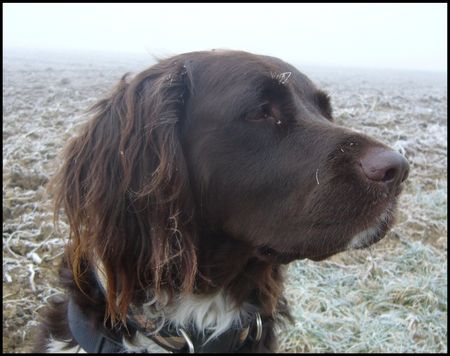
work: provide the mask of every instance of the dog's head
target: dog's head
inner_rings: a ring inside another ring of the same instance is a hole
[[[203,54],[189,65],[193,89],[186,104],[182,124],[182,144],[191,179],[191,186],[201,218],[209,227],[222,230],[232,237],[250,242],[254,246],[259,246],[261,254],[288,261],[298,257],[320,259],[349,247],[363,247],[380,239],[386,232],[392,220],[392,213],[401,185],[408,173],[408,164],[402,156],[374,139],[335,125],[333,121],[331,105],[327,94],[317,88],[308,78],[293,67],[276,58],[239,53]]]
[[[329,96],[318,88],[304,75],[290,65],[276,58],[240,52],[221,51],[188,53],[164,60],[128,81],[124,77],[112,94],[95,105],[92,118],[84,127],[80,135],[71,141],[66,151],[64,165],[56,179],[58,206],[63,204],[71,226],[70,260],[76,276],[80,277],[80,261],[101,259],[107,272],[109,302],[125,311],[136,289],[175,291],[191,289],[195,284],[199,256],[221,253],[220,249],[204,251],[212,246],[210,239],[216,236],[235,244],[259,260],[274,263],[284,263],[301,258],[321,259],[351,247],[364,247],[381,239],[392,224],[396,198],[408,173],[408,164],[403,157],[375,139],[334,124]]]

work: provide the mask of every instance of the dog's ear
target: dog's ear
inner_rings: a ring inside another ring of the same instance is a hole
[[[65,152],[63,166],[52,182],[56,196],[56,212],[63,205],[70,224],[70,239],[68,254],[75,280],[80,287],[82,278],[82,260],[93,264],[101,261],[106,275],[108,310],[113,319],[124,318],[129,304],[138,290],[146,289],[157,294],[162,293],[170,295],[178,291],[187,291],[193,288],[196,272],[195,233],[192,222],[194,211],[187,170],[179,137],[179,126],[184,114],[184,101],[188,98],[190,90],[190,74],[181,61],[171,59],[159,63],[128,81],[125,75],[110,96],[98,102],[92,109],[92,118],[83,126],[81,134],[70,142]]]

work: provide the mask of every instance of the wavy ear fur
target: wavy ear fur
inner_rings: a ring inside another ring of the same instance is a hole
[[[81,286],[84,272],[81,266],[86,262],[94,264],[99,258],[104,266],[107,279],[107,295],[108,313],[113,320],[124,319],[129,305],[139,290],[151,290],[156,296],[163,291],[170,297],[176,292],[192,290],[197,270],[195,233],[192,222],[194,211],[187,170],[179,138],[179,122],[184,117],[184,101],[190,90],[189,74],[183,64],[174,58],[159,63],[138,75],[128,82],[126,74],[110,95],[93,106],[92,117],[83,127],[80,134],[69,142],[65,152],[63,166],[53,180],[52,185],[56,200],[55,212],[64,207],[70,226],[70,241],[67,252],[76,283]]]

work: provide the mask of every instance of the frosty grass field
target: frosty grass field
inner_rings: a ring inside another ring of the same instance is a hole
[[[299,66],[300,70],[331,94],[336,122],[374,136],[406,155],[411,167],[410,175],[400,200],[397,224],[385,239],[368,250],[345,252],[323,262],[298,261],[288,265],[286,290],[296,322],[279,330],[280,351],[289,352],[447,352],[447,89],[445,73],[306,68]],[[152,57],[141,58],[88,54],[78,55],[13,52],[4,51],[3,80],[3,352],[29,352],[40,309],[49,297],[60,292],[57,283],[57,267],[67,235],[67,226],[62,222],[59,233],[53,230],[51,197],[45,194],[45,185],[59,163],[58,155],[62,147],[85,117],[84,110],[105,94],[125,72],[137,72],[153,63]]]

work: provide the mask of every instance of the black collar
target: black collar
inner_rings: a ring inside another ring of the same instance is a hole
[[[116,353],[124,351],[122,343],[123,330],[106,328],[103,324],[97,325],[98,323],[94,320],[90,319],[88,315],[85,314],[72,297],[69,298],[67,313],[69,328],[74,338],[81,347],[88,353]]]
[[[68,318],[70,331],[77,342],[84,350],[90,353],[118,353],[126,351],[123,345],[122,340],[125,335],[132,336],[137,331],[141,332],[160,346],[166,350],[175,353],[182,353],[237,352],[246,344],[259,342],[262,331],[262,321],[259,313],[255,313],[255,318],[251,320],[245,328],[232,328],[205,343],[206,337],[193,337],[198,334],[192,331],[191,335],[185,330],[180,328],[177,330],[166,325],[156,333],[149,333],[142,329],[135,321],[128,318],[126,327],[108,328],[89,318],[71,297],[68,304]]]

